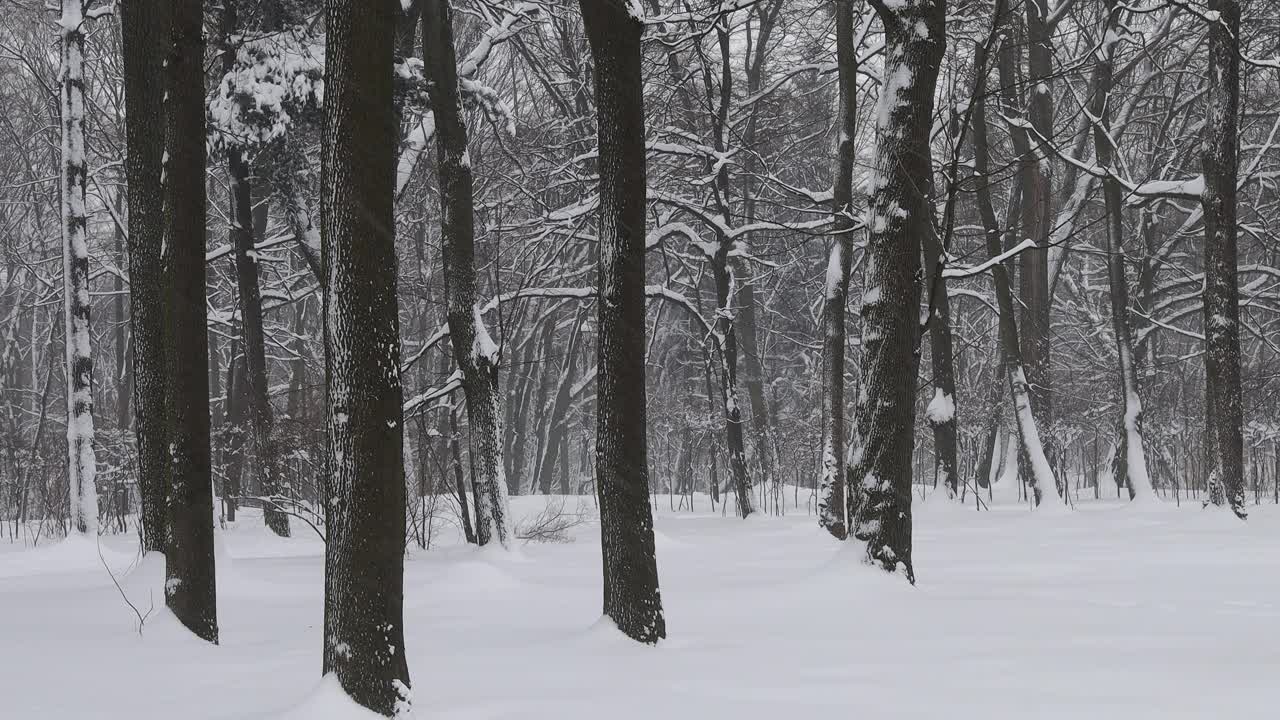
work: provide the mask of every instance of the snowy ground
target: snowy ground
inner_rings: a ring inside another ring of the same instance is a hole
[[[658,560],[670,639],[657,649],[633,645],[599,624],[599,530],[592,522],[574,529],[575,543],[526,545],[508,554],[454,547],[415,553],[407,562],[407,642],[417,718],[736,718],[856,717],[861,718],[1273,718],[1280,691],[1280,510],[1256,507],[1248,524],[1193,506],[1147,510],[1096,502],[1060,518],[1033,513],[1010,504],[982,513],[932,500],[916,507],[917,588],[867,569],[821,533],[803,509],[744,521],[707,512],[671,513],[664,496],[658,506]],[[142,632],[91,547],[0,548],[0,718],[110,719],[278,718],[316,696],[320,659],[322,548],[316,538],[273,539],[249,522],[219,534],[220,647],[191,640],[162,609],[162,569],[150,562],[120,576],[124,592],[144,611],[156,605]],[[123,571],[131,562],[124,537],[104,538],[106,560]],[[545,507],[544,498],[516,498],[515,515],[530,516]],[[289,717],[320,717],[305,710]]]

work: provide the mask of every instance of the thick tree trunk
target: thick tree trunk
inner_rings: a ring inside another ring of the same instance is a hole
[[[623,633],[643,643],[655,643],[667,635],[658,582],[647,464],[645,360],[645,210],[646,206],[645,139],[641,40],[644,24],[632,11],[636,6],[620,0],[581,0],[580,5],[593,57],[599,147],[600,193],[596,475],[599,498],[603,565],[603,611]]]
[[[435,122],[438,174],[441,193],[441,219],[446,302],[450,337],[457,365],[461,369],[467,404],[472,456],[478,476],[472,482],[478,487],[476,530],[480,545],[495,540],[505,547],[509,543],[507,487],[502,456],[503,435],[498,377],[499,350],[485,326],[476,299],[472,173],[468,145],[468,130],[462,116],[449,0],[422,0],[423,57]]]
[[[875,153],[869,190],[866,289],[861,312],[863,328],[863,391],[859,398],[851,473],[851,533],[866,545],[867,561],[889,572],[901,571],[913,583],[911,499],[913,435],[915,415],[915,382],[918,366],[921,238],[932,229],[932,209],[924,179],[932,172],[929,137],[935,87],[945,44],[945,0],[910,0],[891,7],[874,0],[886,33],[885,74],[878,103]]]
[[[215,580],[210,439],[206,281],[206,187],[203,9],[201,0],[174,0],[167,70],[164,177],[165,181],[166,353],[168,385],[167,417],[170,433],[169,541],[166,550],[166,603],[182,623],[201,638],[216,643],[218,639]]]
[[[322,152],[322,265],[325,271],[324,324],[327,387],[326,518],[327,527],[323,672],[333,673],[352,700],[382,715],[394,716],[409,704],[409,680],[403,630],[403,568],[406,498],[403,458],[401,363],[393,205],[398,128],[393,105],[394,34],[398,4],[331,0],[327,1],[326,90]]]
[[[1118,354],[1118,370],[1124,411],[1119,434],[1120,439],[1112,469],[1115,481],[1126,486],[1131,499],[1149,500],[1154,498],[1144,447],[1143,426],[1143,409],[1138,386],[1138,377],[1129,322],[1129,301],[1123,245],[1123,190],[1115,176],[1103,179],[1107,226],[1103,239],[1107,262],[1113,326]],[[1111,94],[1113,82],[1114,42],[1105,42],[1096,53],[1095,84],[1091,113],[1097,119],[1092,130],[1098,167],[1118,172],[1110,129]],[[1104,0],[1108,12],[1103,35],[1106,39],[1119,37],[1119,19],[1118,0]]]
[[[822,447],[818,509],[819,524],[838,539],[846,539],[849,530],[847,478],[845,468],[846,421],[844,384],[846,337],[846,315],[855,223],[853,212],[853,177],[856,161],[857,105],[857,55],[854,0],[839,0],[836,5],[836,31],[840,100],[840,131],[833,191],[834,234],[828,249],[823,317],[823,338]]]
[[[1239,291],[1236,280],[1237,264],[1237,192],[1238,174],[1239,70],[1240,56],[1239,35],[1241,11],[1238,0],[1209,0],[1209,11],[1218,13],[1218,20],[1209,24],[1209,84],[1205,99],[1207,110],[1202,151],[1204,186],[1202,197],[1205,232],[1204,256],[1205,282],[1203,306],[1205,342],[1207,425],[1209,444],[1209,495],[1211,503],[1228,505],[1238,517],[1245,518],[1243,451],[1243,423],[1239,329]]]
[[[129,277],[130,281],[130,318],[133,342],[134,429],[137,441],[143,551],[164,551],[167,533],[168,453],[169,435],[166,420],[166,371],[162,285],[164,274],[161,255],[164,227],[161,163],[164,150],[163,92],[162,65],[168,42],[170,1],[166,0],[131,0],[120,5],[126,112]]]
[[[61,217],[63,248],[64,309],[66,368],[69,514],[71,530],[85,536],[96,538],[98,513],[95,483],[96,467],[92,387],[93,364],[90,329],[90,292],[86,197],[87,171],[85,148],[84,48],[86,19],[84,0],[61,0],[61,15],[58,22],[60,39],[61,191]]]

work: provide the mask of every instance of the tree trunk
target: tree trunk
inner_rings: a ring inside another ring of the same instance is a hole
[[[161,162],[164,151],[163,84],[158,82],[168,41],[170,1],[166,0],[131,0],[120,5],[126,106],[126,163],[128,206],[128,247],[130,290],[130,318],[133,342],[134,429],[137,440],[142,547],[144,552],[165,550],[167,531],[168,456],[169,434],[165,419],[166,397],[162,247],[165,224],[161,180]]]
[[[1044,450],[1033,409],[1035,401],[1029,390],[1022,362],[1016,313],[1006,262],[994,264],[992,272],[998,302],[1000,346],[1002,350],[1001,367],[1007,373],[1019,439],[1020,457],[1027,466],[1035,504],[1039,506],[1057,485]],[[987,48],[980,44],[975,51],[974,67],[980,68],[975,81],[972,119],[974,154],[974,174],[978,181],[975,196],[985,233],[987,253],[994,259],[1003,253],[1002,235],[990,196],[989,140],[985,110]],[[997,23],[1004,14],[1005,1],[997,0],[993,13]],[[1001,79],[1005,80],[1006,66],[1002,62]],[[1009,212],[1011,219],[1016,209],[1011,202]]]
[[[940,478],[950,499],[957,497],[959,487],[954,349],[951,328],[951,313],[945,278],[926,277],[926,286],[933,295],[929,303],[932,310],[929,322],[931,364],[933,375],[934,394],[926,412],[926,418],[933,432],[935,464],[935,478]],[[935,232],[926,232],[924,238],[926,270],[931,274],[943,268],[944,247]]]
[[[848,290],[852,259],[855,221],[853,214],[853,177],[856,162],[857,104],[857,54],[854,0],[838,0],[836,7],[836,31],[840,100],[840,132],[833,192],[834,234],[828,249],[823,317],[822,449],[818,509],[819,524],[839,540],[846,539],[849,529],[847,487],[848,479],[845,473],[846,422],[844,384]]]
[[[736,294],[735,289],[737,282],[727,256],[731,243],[722,240],[711,263],[716,287],[717,308],[715,329],[722,363],[721,382],[721,398],[725,416],[726,444],[730,469],[734,481],[735,497],[738,514],[744,519],[753,511],[750,492],[751,484],[746,463],[745,447],[738,378],[737,341],[734,319],[731,305]]]
[[[1202,153],[1204,188],[1201,200],[1204,213],[1205,240],[1204,249],[1205,287],[1203,301],[1208,420],[1210,500],[1216,504],[1227,504],[1238,517],[1246,517],[1243,472],[1243,423],[1239,329],[1239,290],[1236,282],[1237,262],[1237,209],[1240,28],[1241,9],[1238,0],[1209,0],[1209,11],[1218,13],[1219,19],[1209,24],[1209,84],[1205,100],[1207,108]]]
[[[945,45],[945,0],[912,0],[891,8],[877,0],[875,4],[886,32],[886,67],[877,111],[876,146],[868,219],[866,289],[861,312],[863,324],[863,391],[859,398],[850,482],[852,488],[850,516],[853,534],[866,544],[867,561],[889,572],[901,571],[913,583],[911,487],[916,374],[918,368],[921,238],[932,230],[932,209],[925,183],[920,181],[932,172],[929,138],[935,86]]]
[[[95,484],[96,467],[92,387],[93,364],[90,329],[90,290],[86,203],[87,169],[85,150],[84,48],[85,38],[84,0],[61,0],[61,15],[58,22],[60,39],[61,193],[61,211],[63,250],[64,308],[66,367],[69,516],[72,531],[96,539],[98,514]]]
[[[326,90],[322,152],[322,265],[325,272],[324,325],[327,389],[327,432],[325,512],[327,525],[323,672],[333,673],[352,700],[382,715],[393,716],[409,704],[409,679],[403,634],[403,568],[406,498],[403,458],[401,363],[393,205],[398,127],[393,106],[394,38],[398,5],[342,0],[327,1]]]
[[[553,473],[557,460],[568,460],[561,455],[563,445],[567,437],[568,415],[572,387],[576,369],[577,347],[581,334],[582,317],[576,317],[563,358],[555,396],[550,411],[544,420],[545,433],[542,454],[538,462],[537,480],[535,486],[544,494],[550,494],[553,481]]]
[[[210,441],[206,276],[206,187],[203,7],[201,0],[174,0],[167,70],[165,152],[168,158],[163,170],[165,181],[166,353],[168,385],[167,419],[170,431],[169,540],[166,551],[166,603],[182,623],[201,638],[217,644],[216,598]]]
[[[503,439],[498,375],[500,352],[486,328],[476,300],[472,172],[468,147],[468,131],[462,114],[452,30],[452,12],[448,0],[423,0],[422,15],[424,70],[430,81],[428,87],[434,116],[438,174],[441,196],[441,224],[447,315],[454,356],[463,376],[462,385],[466,396],[472,456],[478,475],[476,534],[480,545],[495,540],[505,547],[509,541],[507,493],[504,464],[501,455]]]
[[[1117,178],[1108,175],[1103,181],[1107,226],[1103,237],[1107,263],[1113,327],[1118,353],[1118,368],[1124,412],[1120,425],[1119,442],[1112,468],[1115,481],[1126,486],[1131,499],[1149,500],[1154,497],[1145,454],[1143,430],[1143,409],[1138,386],[1138,377],[1129,322],[1129,302],[1123,242],[1123,190]],[[1090,112],[1096,119],[1093,129],[1096,161],[1099,167],[1119,173],[1114,156],[1110,124],[1111,94],[1113,83],[1114,42],[1105,42],[1096,55],[1094,95]],[[1104,0],[1107,12],[1103,35],[1107,38],[1118,37],[1119,27],[1118,0]]]
[[[245,357],[243,383],[249,438],[259,479],[257,491],[264,499],[278,496],[279,463],[273,440],[273,413],[270,405],[258,263],[254,247],[256,238],[253,208],[253,190],[250,179],[250,166],[244,148],[232,145],[227,149],[227,171],[229,183],[230,209],[229,237],[234,261],[241,318],[242,348]],[[235,70],[236,50],[232,40],[236,33],[243,32],[237,10],[238,2],[225,0],[222,12],[223,73],[229,73]],[[263,500],[264,523],[278,536],[288,537],[290,533],[288,517],[273,500]]]
[[[599,191],[600,195],[596,473],[599,498],[603,565],[603,611],[625,635],[644,643],[656,643],[667,635],[658,582],[647,464],[645,360],[645,216],[646,206],[645,139],[641,41],[644,24],[634,13],[635,5],[618,0],[581,0],[580,5],[593,58],[599,147]]]

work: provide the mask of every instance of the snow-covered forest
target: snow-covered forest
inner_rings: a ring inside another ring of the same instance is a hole
[[[0,662],[0,717],[598,717],[773,717],[788,712],[898,717],[1267,717],[1280,637],[1280,7],[1275,0],[0,0],[0,640],[16,649]]]

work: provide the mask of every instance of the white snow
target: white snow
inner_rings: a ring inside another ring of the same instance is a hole
[[[655,504],[659,570],[670,638],[656,648],[631,644],[600,620],[599,530],[594,521],[574,529],[575,543],[526,545],[517,552],[478,552],[440,537],[441,549],[412,553],[406,564],[406,640],[417,718],[529,718],[563,720],[723,718],[770,720],[807,717],[1160,720],[1272,717],[1280,625],[1280,508],[1253,506],[1247,523],[1191,503],[1141,511],[1126,503],[1082,501],[1075,512],[1050,517],[997,497],[992,513],[915,493],[916,587],[860,565],[860,547],[833,542],[805,509],[809,491],[786,489],[787,515],[743,522],[711,512],[706,495],[695,497],[696,512],[671,512],[662,494]],[[218,564],[220,646],[195,641],[163,608],[163,562],[157,555],[120,579],[124,591],[148,618],[142,630],[104,571],[79,563],[54,564],[44,550],[0,543],[0,635],[9,651],[0,656],[1,716],[7,718],[372,720],[320,672],[323,547],[312,535],[280,540],[250,520],[218,533],[235,562]],[[516,521],[542,511],[547,500],[520,496],[511,502]],[[120,555],[132,538],[109,535],[102,540]],[[594,503],[586,497],[567,501],[591,511]]]
[[[926,410],[926,418],[933,425],[941,425],[954,419],[955,413],[955,405],[953,397],[949,394],[943,392],[941,388],[935,388],[935,393]]]

